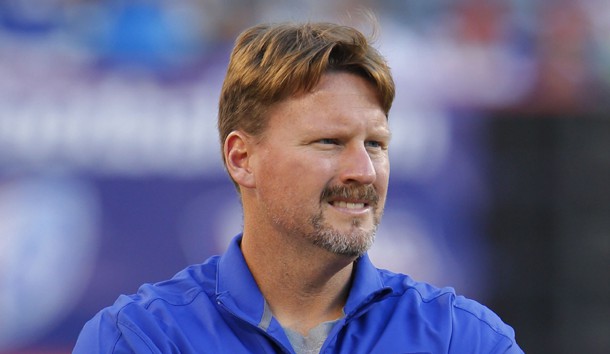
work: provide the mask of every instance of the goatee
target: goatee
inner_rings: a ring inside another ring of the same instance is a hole
[[[361,229],[362,219],[356,217],[352,221],[352,226],[349,231],[341,232],[326,223],[322,212],[312,217],[310,221],[313,228],[313,232],[309,236],[313,244],[326,250],[334,254],[350,257],[359,257],[368,251],[373,244],[380,219],[381,214],[378,210],[379,197],[373,186],[369,185],[362,185],[358,186],[330,186],[325,188],[321,194],[320,201],[324,203],[337,198],[356,200],[366,203],[373,210],[373,224],[371,229]]]

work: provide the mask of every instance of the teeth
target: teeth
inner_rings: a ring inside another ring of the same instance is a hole
[[[333,204],[336,206],[341,208],[354,209],[364,208],[364,203],[356,203],[341,201],[337,201]]]

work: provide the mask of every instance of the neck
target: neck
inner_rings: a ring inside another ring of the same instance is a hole
[[[307,242],[286,242],[287,236],[276,236],[270,232],[257,232],[254,237],[245,230],[241,246],[246,261],[275,318],[284,326],[305,335],[313,328],[323,322],[338,319],[343,313],[343,309],[349,292],[354,259],[333,254]]]

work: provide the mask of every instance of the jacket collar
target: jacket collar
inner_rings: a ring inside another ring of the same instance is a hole
[[[348,316],[354,315],[368,305],[379,300],[393,292],[392,288],[385,285],[380,275],[378,270],[372,263],[367,254],[365,254],[355,261],[354,270],[353,281],[344,310],[344,313]]]
[[[218,266],[216,292],[218,301],[222,302],[229,310],[252,323],[258,325],[262,322],[265,311],[265,300],[246,263],[240,248],[242,235],[240,234],[233,239],[224,255],[220,259]],[[353,315],[367,305],[379,300],[392,292],[391,288],[384,285],[378,271],[371,262],[366,253],[355,262],[353,281],[344,310],[345,315]]]
[[[227,307],[230,311],[256,325],[260,323],[263,317],[265,302],[263,297],[247,265],[240,248],[242,234],[238,234],[231,242],[227,250],[220,259],[218,265],[216,289],[217,300]]]

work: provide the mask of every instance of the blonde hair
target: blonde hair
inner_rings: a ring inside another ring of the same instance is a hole
[[[241,130],[252,136],[260,136],[266,127],[267,122],[266,111],[271,105],[295,94],[312,90],[319,82],[323,74],[330,71],[347,71],[361,76],[373,84],[378,94],[381,105],[387,117],[396,92],[390,70],[385,60],[361,32],[351,27],[330,23],[299,23],[262,24],[252,27],[241,33],[237,39],[231,55],[219,102],[218,126],[221,146],[232,131]]]

